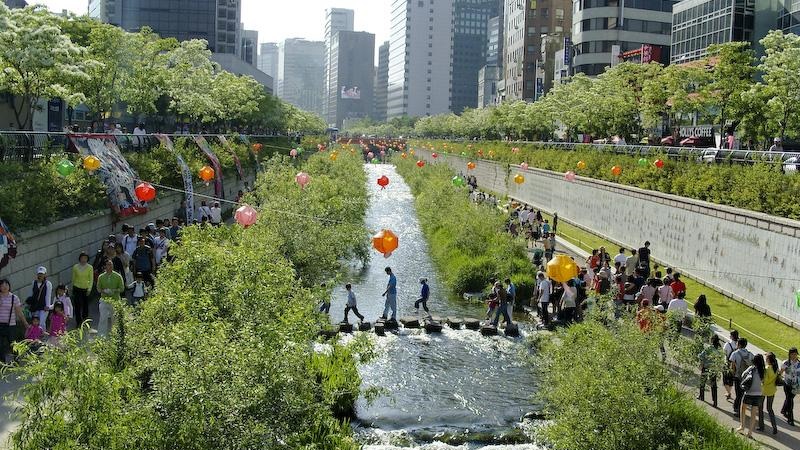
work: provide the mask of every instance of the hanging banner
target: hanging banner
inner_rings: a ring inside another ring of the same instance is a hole
[[[0,217],[0,270],[6,266],[9,262],[17,256],[17,248],[14,236],[10,232],[10,231]]]
[[[238,156],[233,148],[230,143],[225,136],[217,135],[218,139],[223,146],[232,156],[237,170],[237,174],[240,180],[244,180],[244,174],[242,169],[240,160]]]
[[[215,180],[214,184],[215,188],[215,196],[218,198],[224,199],[223,181],[221,166],[218,159],[212,150],[206,139],[200,135],[193,135],[194,140],[200,149],[204,152],[211,163],[215,172]]]
[[[189,167],[186,163],[181,154],[176,151],[172,142],[169,136],[162,134],[155,134],[156,137],[163,146],[176,155],[177,160],[182,174],[186,204],[185,213],[186,220],[185,222],[187,225],[192,223],[194,219],[194,203],[193,180],[191,171]]]
[[[135,186],[138,176],[122,155],[114,136],[101,134],[70,135],[70,140],[83,156],[93,155],[100,160],[101,166],[97,171],[101,180],[106,187],[112,209],[119,217],[126,217],[147,212],[147,205],[139,201],[134,194]]]

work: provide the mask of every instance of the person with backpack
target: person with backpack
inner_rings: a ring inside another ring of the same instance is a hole
[[[32,285],[32,295],[28,298],[26,302],[32,315],[39,316],[41,325],[45,325],[49,312],[52,308],[52,301],[53,287],[50,281],[47,280],[47,269],[43,266],[39,266],[36,271],[36,277]]]
[[[737,330],[731,330],[730,335],[730,340],[724,345],[723,350],[726,362],[730,360],[730,356],[736,349],[739,335]],[[723,383],[726,393],[726,400],[731,400],[731,391],[734,381],[734,375],[728,366],[723,372]]]
[[[759,422],[758,431],[764,431],[765,427],[764,422],[764,413],[765,409],[764,404],[766,401],[766,410],[769,416],[772,427],[772,434],[774,435],[778,433],[773,406],[779,378],[779,366],[776,356],[771,352],[765,353],[766,368],[762,386],[763,394],[761,403],[759,405]]]
[[[794,404],[794,398],[796,394],[800,393],[800,360],[798,357],[798,350],[795,346],[789,349],[788,358],[781,366],[779,374],[783,377],[784,385],[785,400],[780,413],[786,418],[788,425],[794,426],[794,418],[793,414]]]
[[[733,384],[734,382],[735,398],[733,407],[734,417],[740,417],[740,409],[745,391],[742,387],[742,381],[745,370],[752,365],[754,359],[754,355],[746,349],[748,342],[746,338],[740,338],[737,343],[737,349],[731,355],[729,359],[730,368],[734,376]]]
[[[141,272],[145,281],[152,285],[154,284],[153,272],[154,272],[156,265],[154,253],[151,247],[146,244],[145,238],[139,238],[137,248],[132,255],[133,266],[133,273]]]
[[[740,433],[745,432],[745,424],[747,411],[750,410],[750,422],[747,434],[747,438],[752,438],[752,433],[755,427],[757,413],[760,405],[763,400],[762,381],[765,375],[765,361],[763,355],[759,354],[752,358],[753,364],[742,373],[738,387],[744,394],[741,405],[740,416],[740,427],[736,430]]]
[[[6,279],[0,279],[0,362],[10,363],[10,354],[16,331],[17,320],[24,325],[26,329],[30,326],[25,317],[20,300],[18,297],[11,292],[11,283]]]

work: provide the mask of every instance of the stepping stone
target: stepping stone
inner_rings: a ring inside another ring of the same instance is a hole
[[[413,328],[415,329],[420,327],[420,320],[415,317],[408,316],[406,317],[401,317],[400,321],[406,329],[407,328],[411,329]]]
[[[474,330],[478,330],[482,327],[481,326],[480,320],[472,318],[468,318],[464,319],[464,324],[467,329]]]
[[[485,325],[480,327],[480,331],[483,336],[494,336],[498,335],[498,328],[491,325]]]
[[[387,320],[383,322],[385,330],[396,330],[400,327],[399,326],[398,322],[395,320]]]
[[[453,329],[458,330],[461,328],[464,323],[464,322],[461,318],[449,317],[446,321],[449,327]]]
[[[361,322],[360,324],[359,322],[358,330],[361,331],[368,331],[372,329],[372,324],[369,322]]]
[[[343,322],[339,324],[338,332],[342,333],[352,333],[353,331],[353,326],[352,324]]]
[[[441,332],[443,327],[442,322],[434,321],[426,321],[424,327],[426,332],[431,333],[437,333]]]
[[[376,322],[375,325],[375,332],[377,336],[385,336],[385,331],[384,322]]]
[[[507,325],[504,331],[506,337],[519,337],[520,335],[519,328],[517,324],[516,323],[512,323]]]
[[[327,340],[332,338],[336,336],[338,332],[338,330],[326,329],[324,329],[320,331],[319,335],[323,337]]]

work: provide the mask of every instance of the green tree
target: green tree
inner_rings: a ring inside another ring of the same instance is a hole
[[[701,101],[704,106],[703,110],[711,119],[712,125],[718,125],[721,131],[727,126],[726,122],[729,117],[735,118],[730,127],[731,132],[737,128],[741,117],[751,105],[743,94],[749,90],[753,84],[754,66],[754,55],[749,43],[741,42],[722,43],[709,46],[706,64],[710,71],[710,81],[700,89]]]
[[[34,110],[38,107],[39,99],[60,98],[74,105],[83,100],[83,94],[75,88],[76,83],[89,78],[87,71],[100,65],[97,61],[84,58],[86,50],[72,42],[68,36],[61,31],[58,20],[42,6],[32,6],[21,9],[9,10],[3,3],[0,7],[0,91],[5,91],[18,98],[11,104],[19,129],[31,129]]]
[[[752,88],[756,91],[762,91],[761,98],[770,98],[767,102],[767,119],[770,123],[770,127],[780,138],[791,137],[797,137],[800,129],[800,36],[791,33],[785,34],[779,30],[773,30],[759,42],[765,47],[765,53],[757,69],[763,74],[763,81]]]
[[[166,91],[170,98],[170,107],[176,114],[190,118],[197,121],[210,122],[222,114],[222,107],[217,98],[211,95],[211,90],[218,67],[211,59],[211,52],[207,46],[207,41],[194,39],[181,42],[179,46],[169,52],[167,58],[169,70],[167,80]]]

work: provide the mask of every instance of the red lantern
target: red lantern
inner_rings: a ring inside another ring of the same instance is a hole
[[[237,223],[241,225],[246,228],[256,223],[258,215],[255,209],[248,205],[244,205],[237,209],[234,216]]]
[[[377,184],[382,187],[381,188],[381,189],[385,189],[389,184],[390,182],[389,178],[385,175],[384,175],[377,179]]]
[[[199,176],[203,181],[208,182],[209,182],[214,179],[215,175],[215,173],[214,169],[208,166],[204,166],[199,172]]]
[[[156,195],[156,189],[150,184],[146,182],[142,182],[135,187],[135,192],[136,196],[140,201],[145,202],[149,202],[155,199]]]
[[[425,163],[426,162],[422,160],[418,160],[416,164],[420,168],[424,167]]]
[[[659,159],[657,159],[654,163],[654,164],[658,169],[662,169],[663,168],[665,164],[663,160]]]
[[[436,153],[432,153],[432,155],[431,155],[434,159],[438,158],[438,154]]]
[[[372,241],[373,248],[384,255],[387,259],[392,253],[392,252],[398,248],[399,244],[398,238],[391,230],[385,229],[373,236]]]

